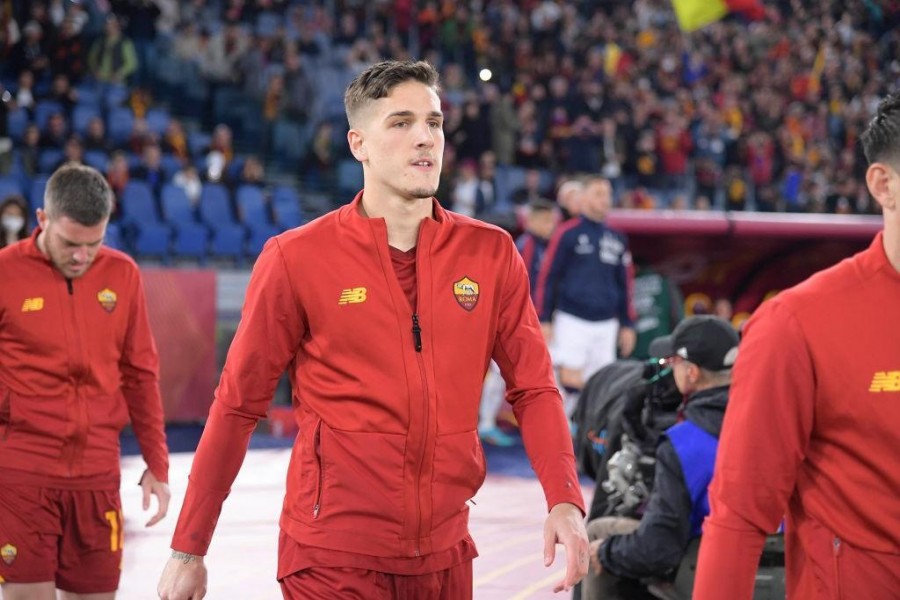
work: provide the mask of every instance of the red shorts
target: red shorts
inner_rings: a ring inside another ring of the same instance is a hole
[[[117,589],[121,572],[123,534],[121,504],[118,490],[93,491],[81,490],[63,490],[31,486],[3,485],[0,489],[0,577],[8,583],[35,583],[53,581],[58,589],[80,594],[113,592]]]
[[[318,567],[301,570],[280,580],[284,600],[316,600],[330,598],[343,598],[359,600],[471,600],[473,593],[473,581],[472,560],[468,560],[446,570],[420,575],[396,575],[363,569]]]

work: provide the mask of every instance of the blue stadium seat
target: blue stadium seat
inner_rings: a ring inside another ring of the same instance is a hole
[[[42,132],[46,127],[47,123],[51,115],[55,113],[64,113],[62,105],[58,102],[51,100],[43,100],[36,103],[34,109],[34,115],[35,121]]]
[[[171,224],[177,227],[187,223],[196,223],[195,209],[188,198],[183,189],[176,185],[170,183],[163,186],[161,193],[161,200],[162,210],[165,220]]]
[[[18,180],[13,177],[0,177],[0,201],[11,195],[22,195],[22,189]]]
[[[102,116],[99,107],[91,105],[79,104],[74,107],[72,115],[72,130],[82,136],[86,133],[90,121],[96,117]]]
[[[264,225],[271,225],[267,210],[264,196],[260,187],[253,185],[242,185],[237,189],[236,196],[236,201],[240,218],[243,223],[251,228]]]
[[[152,108],[148,110],[145,118],[147,123],[148,129],[160,136],[163,136],[169,124],[170,119],[170,115],[165,109],[157,108]]]
[[[341,195],[354,197],[363,187],[363,172],[362,165],[354,159],[340,159],[337,164],[337,178],[338,190]]]
[[[124,250],[124,246],[120,227],[115,223],[110,223],[107,225],[103,245],[120,250]]]
[[[7,126],[9,136],[15,141],[21,141],[24,135],[26,129],[30,121],[29,116],[26,110],[22,108],[17,108],[7,114]]]
[[[181,160],[173,154],[169,153],[164,153],[161,158],[161,166],[166,180],[170,181],[181,168],[182,164]]]
[[[133,112],[130,108],[122,107],[118,107],[111,110],[108,115],[107,122],[107,135],[116,143],[121,143],[127,140],[133,130],[134,118]]]
[[[276,224],[284,230],[294,228],[304,223],[301,201],[297,193],[293,188],[286,186],[280,186],[275,189],[272,197],[273,209]]]
[[[199,214],[202,222],[215,229],[221,224],[236,224],[236,220],[233,213],[230,196],[227,188],[220,184],[211,183],[203,184],[199,204]]]
[[[102,88],[102,92],[103,103],[108,110],[113,110],[125,104],[129,97],[130,93],[129,89],[126,85],[120,84],[103,84]]]
[[[205,226],[192,222],[185,222],[175,225],[175,233],[173,245],[173,253],[179,257],[196,259],[202,262],[207,258],[209,231]]]
[[[32,210],[39,208],[43,208],[44,192],[45,192],[48,176],[39,174],[32,179],[29,194],[29,202]]]
[[[246,245],[247,255],[251,257],[258,256],[266,242],[271,238],[281,233],[278,228],[272,225],[259,225],[250,229]]]
[[[76,87],[77,97],[79,105],[101,108],[101,98],[100,93],[95,83],[89,82],[83,82]]]
[[[38,159],[38,169],[40,173],[51,173],[65,156],[62,150],[54,148],[49,148],[42,151],[41,152]]]
[[[167,259],[169,255],[169,250],[171,234],[171,230],[167,225],[159,223],[153,223],[151,224],[143,224],[138,231],[134,241],[133,247],[135,254],[142,257],[149,256]]]
[[[146,225],[161,224],[152,190],[147,183],[139,180],[132,180],[127,183],[122,193],[120,204],[122,224],[135,226],[138,231]]]
[[[85,164],[94,168],[103,173],[105,173],[109,162],[109,158],[105,152],[98,150],[89,150],[84,153],[83,159]]]
[[[212,138],[210,134],[199,131],[195,131],[188,134],[188,145],[190,153],[193,158],[197,158],[202,155],[205,149],[210,145]]]
[[[240,225],[229,223],[221,223],[213,228],[213,233],[209,251],[211,256],[222,258],[228,258],[238,261],[242,260],[244,256],[244,243],[246,236],[246,230]]]

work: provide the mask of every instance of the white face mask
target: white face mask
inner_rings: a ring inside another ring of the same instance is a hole
[[[2,217],[2,226],[5,232],[10,233],[17,233],[21,230],[25,223],[25,219],[23,217],[15,215],[6,215]]]

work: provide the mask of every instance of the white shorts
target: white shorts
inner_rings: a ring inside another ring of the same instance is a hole
[[[551,355],[556,366],[581,371],[585,381],[600,369],[616,360],[619,323],[616,318],[600,321],[588,321],[563,312],[558,311],[554,314],[551,345]]]

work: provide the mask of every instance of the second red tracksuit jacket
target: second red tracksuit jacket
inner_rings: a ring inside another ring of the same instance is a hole
[[[414,313],[391,267],[385,220],[361,217],[358,198],[351,204],[270,241],[256,263],[246,297],[242,320],[231,346],[206,429],[197,452],[173,544],[176,550],[205,555],[223,501],[236,474],[255,423],[265,414],[280,375],[288,367],[294,388],[293,404],[301,431],[294,445],[280,527],[301,544],[384,557],[420,556],[452,547],[467,534],[468,505],[485,478],[485,463],[476,428],[481,385],[490,359],[495,358],[504,374],[529,455],[551,506],[566,501],[583,508],[568,429],[529,290],[527,273],[510,237],[501,229],[433,207],[435,218],[422,221],[417,246],[418,307]]]

